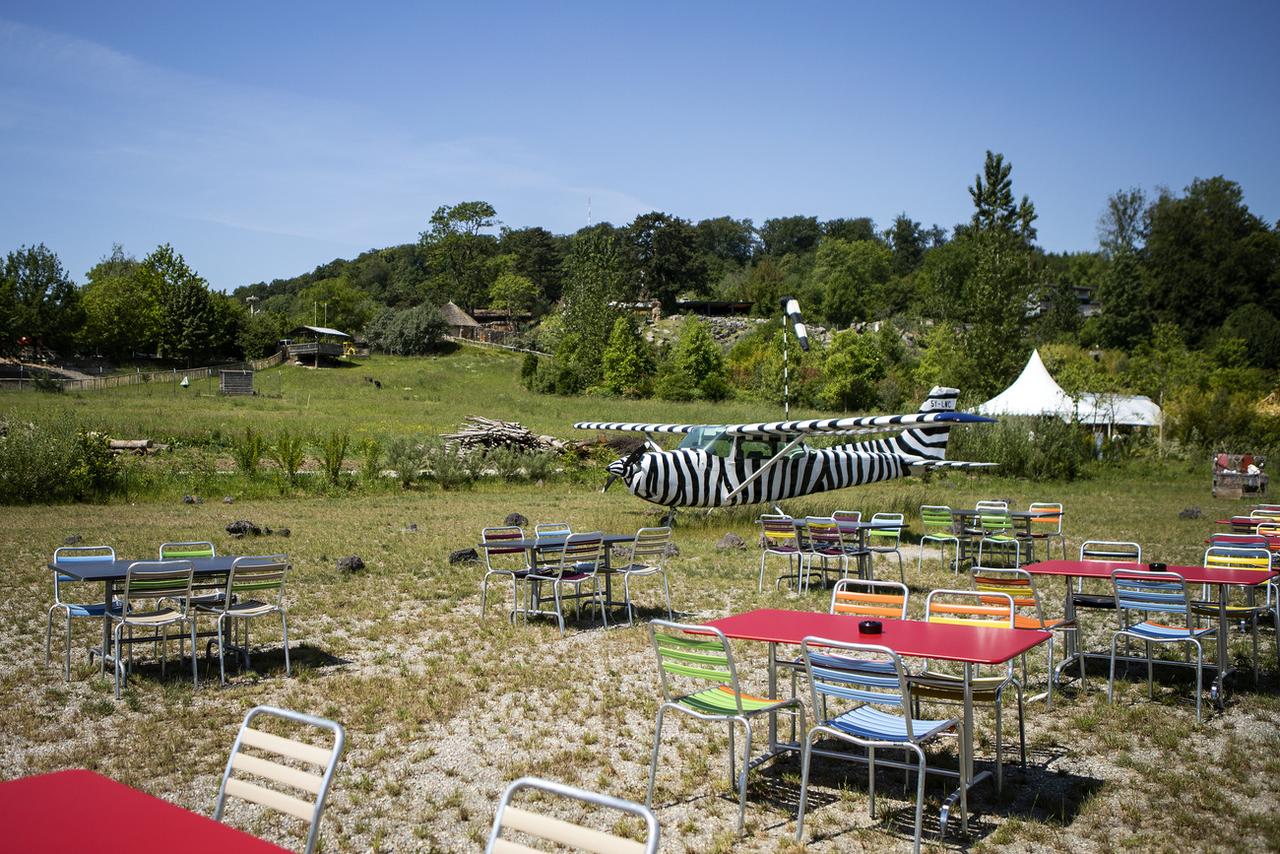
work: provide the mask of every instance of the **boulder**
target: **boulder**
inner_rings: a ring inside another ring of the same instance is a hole
[[[338,559],[336,566],[339,571],[351,573],[365,569],[365,564],[359,556],[352,555]]]
[[[73,546],[82,542],[82,536],[74,534],[64,538],[64,544],[68,546]]]
[[[465,548],[451,552],[448,557],[448,564],[453,565],[471,562],[479,562],[479,556],[475,548]]]
[[[183,504],[194,505],[202,504],[203,500],[201,497],[193,495],[185,495],[183,498]]]
[[[1179,519],[1188,520],[1200,519],[1202,516],[1202,510],[1198,507],[1188,507],[1179,512]]]
[[[250,521],[244,520],[237,520],[226,525],[226,530],[228,534],[234,537],[242,537],[246,535],[258,536],[262,534],[261,528]]]
[[[230,496],[224,496],[223,500],[222,500],[224,504],[229,505],[234,503],[234,497]]]
[[[512,512],[505,517],[503,525],[525,527],[529,525],[529,519],[519,512]]]
[[[290,529],[286,527],[287,528],[281,528],[275,531],[276,536],[287,538],[290,537],[291,533]]]
[[[727,532],[716,544],[716,548],[720,550],[742,550],[746,548],[746,542],[738,534],[731,532]]]
[[[663,555],[666,557],[676,557],[680,555],[680,549],[675,543],[669,542],[664,546]]]

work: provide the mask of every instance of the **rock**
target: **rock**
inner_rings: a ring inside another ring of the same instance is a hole
[[[262,532],[260,528],[252,522],[245,520],[236,520],[226,526],[227,533],[235,537],[242,537],[246,535],[259,536]]]
[[[339,571],[348,572],[355,572],[365,569],[365,564],[359,556],[353,555],[338,559],[336,566]]]
[[[70,535],[64,539],[64,544],[68,546],[73,546],[78,544],[83,541],[81,535]]]
[[[403,529],[403,533],[415,533],[418,531],[418,527],[416,523],[411,522],[406,525]]]
[[[291,533],[290,529],[286,527],[287,528],[281,528],[275,531],[275,534],[280,537],[288,538]]]
[[[512,512],[505,517],[503,525],[524,527],[529,524],[529,520],[522,514],[518,512]]]
[[[738,535],[729,531],[716,544],[716,548],[720,550],[741,550],[746,548],[746,542]]]
[[[1179,512],[1179,519],[1190,520],[1202,518],[1202,510],[1198,507],[1188,507]]]
[[[202,504],[203,500],[201,497],[192,495],[185,495],[183,498],[183,504],[194,505]]]
[[[680,549],[675,543],[669,542],[664,546],[663,555],[666,557],[676,557],[680,555]]]
[[[222,500],[224,504],[229,505],[234,503],[234,497],[230,496],[225,496]]]
[[[474,548],[466,548],[452,551],[448,558],[448,563],[452,565],[469,562],[478,562],[479,558],[478,554]]]

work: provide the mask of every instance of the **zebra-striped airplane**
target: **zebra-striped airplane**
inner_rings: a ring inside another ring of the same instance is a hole
[[[606,422],[578,422],[577,429],[636,432],[646,434],[646,444],[608,466],[608,485],[620,478],[635,496],[666,507],[712,507],[780,501],[814,493],[902,477],[915,471],[942,468],[976,468],[993,464],[945,460],[945,450],[952,424],[993,422],[990,418],[955,411],[958,390],[935,386],[916,414],[713,425]],[[848,436],[900,431],[897,435],[815,450],[803,446],[805,436]],[[655,434],[684,434],[675,450],[664,450],[652,439]]]

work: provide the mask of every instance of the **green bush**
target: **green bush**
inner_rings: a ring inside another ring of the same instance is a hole
[[[303,464],[305,457],[306,438],[301,434],[294,434],[286,429],[281,431],[277,437],[272,453],[272,457],[291,484],[296,482],[297,474]]]
[[[483,465],[483,456],[478,454],[463,455],[458,447],[451,447],[438,437],[427,441],[423,448],[426,467],[430,470],[432,478],[443,488],[450,489],[470,483],[475,477],[475,469]]]
[[[105,497],[120,484],[120,469],[115,458],[111,455],[106,438],[98,433],[79,431],[70,425],[11,425],[0,437],[0,503],[10,504],[39,502],[44,503]]]
[[[322,439],[317,445],[320,455],[322,469],[329,484],[336,485],[340,482],[343,464],[350,444],[349,434],[344,431],[335,430]]]
[[[419,475],[424,463],[424,454],[422,446],[415,437],[400,436],[393,438],[386,446],[386,457],[388,465],[395,471],[402,488],[409,488]]]
[[[525,454],[523,458],[524,472],[529,479],[534,481],[543,480],[555,473],[557,455],[546,452]]]
[[[1093,450],[1091,434],[1079,425],[1065,422],[1055,417],[1003,417],[995,424],[974,426],[952,430],[947,455],[950,459],[997,463],[999,475],[1044,480],[1073,480],[1085,475]]]
[[[521,478],[523,470],[525,455],[510,448],[491,448],[482,455],[485,468],[491,470],[499,477],[507,481],[515,481]]]
[[[252,426],[246,426],[242,439],[233,441],[232,448],[232,454],[241,473],[252,479],[257,475],[260,462],[264,452],[265,443],[261,434],[254,430]]]
[[[365,438],[357,445],[357,452],[361,459],[359,473],[361,480],[368,484],[376,483],[381,477],[383,449],[380,443],[372,438]]]

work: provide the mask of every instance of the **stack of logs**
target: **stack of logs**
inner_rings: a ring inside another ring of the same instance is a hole
[[[137,439],[129,440],[109,439],[109,446],[110,452],[117,455],[126,454],[142,455],[152,454],[167,449],[167,445],[156,443],[149,439]]]
[[[517,422],[509,422],[478,416],[466,416],[460,431],[442,436],[450,447],[458,447],[464,451],[504,448],[527,453],[554,452],[577,452],[582,448],[581,443],[563,440],[549,435],[537,435]]]

